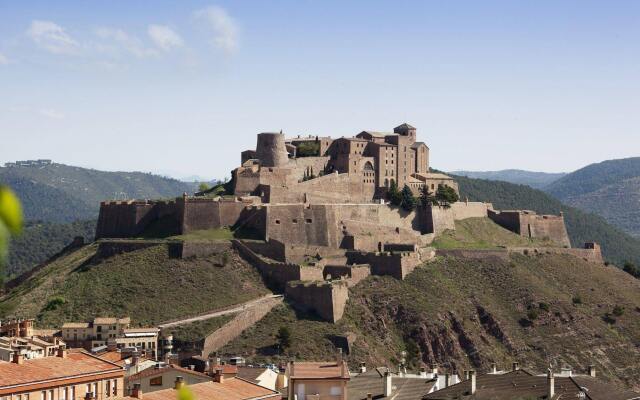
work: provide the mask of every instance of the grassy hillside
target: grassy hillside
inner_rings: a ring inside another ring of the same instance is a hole
[[[634,236],[640,237],[640,157],[615,160],[611,160],[585,167],[568,175],[548,186],[544,190],[565,203],[580,209],[600,215],[607,221]]]
[[[66,222],[97,217],[99,202],[106,199],[123,198],[163,198],[179,196],[184,192],[193,192],[196,188],[196,183],[188,183],[147,173],[137,172],[107,172],[59,164],[45,166],[0,168],[0,182],[7,184],[15,190],[22,201],[27,219],[54,222]]]
[[[447,230],[436,238],[432,244],[433,247],[441,249],[453,249],[457,248],[474,249],[495,249],[508,246],[517,247],[527,247],[531,246],[548,247],[556,247],[559,245],[551,240],[535,239],[531,239],[519,236],[514,234],[510,231],[496,224],[488,218],[469,218],[467,219],[455,222],[455,231]]]
[[[28,222],[20,235],[12,239],[10,243],[8,264],[6,270],[6,274],[10,277],[18,275],[29,270],[38,264],[46,260],[66,246],[77,236],[85,237],[85,241],[94,241],[96,220],[89,220],[63,224],[46,222]]]
[[[503,181],[516,184],[521,184],[530,186],[534,188],[540,189],[545,187],[556,181],[566,175],[566,173],[549,173],[529,171],[514,169],[506,169],[508,170],[492,171],[455,171],[449,172],[452,174],[471,178]]]
[[[268,293],[258,273],[232,252],[230,260],[224,268],[220,266],[218,256],[186,260],[168,258],[166,247],[160,246],[123,254],[97,261],[93,260],[97,246],[93,243],[56,260],[23,284],[0,299],[0,318],[8,316],[36,317],[38,327],[59,327],[64,321],[89,319],[98,316],[130,316],[135,324],[151,324],[182,317],[195,315],[210,310],[246,301]]]
[[[539,190],[536,190],[524,185],[517,185],[505,182],[456,177],[459,184],[462,199],[467,198],[471,201],[485,201],[492,202],[497,209],[529,209],[541,213],[559,214],[560,210],[564,212],[565,220],[572,245],[577,247],[588,241],[596,241],[602,245],[605,258],[621,266],[627,260],[635,260],[636,264],[640,262],[640,240],[632,237],[607,223],[602,217],[584,212],[572,207],[565,205],[558,200]]]
[[[437,362],[442,366],[460,371],[466,368],[484,369],[494,360],[505,367],[516,359],[525,367],[540,371],[546,369],[550,362],[557,367],[570,365],[579,370],[585,369],[591,363],[595,363],[604,379],[612,379],[616,376],[629,385],[640,383],[639,347],[640,339],[640,281],[617,269],[588,263],[574,257],[558,255],[515,256],[509,261],[442,258],[418,268],[404,282],[388,277],[370,277],[352,289],[344,318],[335,325],[320,321],[310,315],[297,312],[286,304],[274,310],[255,326],[223,349],[226,354],[243,354],[257,361],[278,361],[294,355],[298,359],[325,359],[333,357],[338,335],[351,334],[355,341],[348,358],[352,365],[365,360],[370,366],[396,364],[400,351],[407,350],[410,364]],[[276,336],[279,327],[287,325],[292,333],[292,346],[284,352],[278,350]],[[615,306],[623,307],[623,316],[615,317],[611,313]]]

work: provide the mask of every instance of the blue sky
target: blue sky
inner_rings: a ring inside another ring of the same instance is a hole
[[[470,1],[466,2],[356,1],[0,1],[0,162],[37,158],[102,169],[155,171],[180,176],[223,177],[239,163],[241,150],[254,147],[257,132],[282,130],[289,135],[308,134],[351,136],[364,129],[388,130],[405,121],[417,127],[419,138],[430,146],[434,168],[488,170],[516,168],[544,171],[569,171],[600,160],[640,155],[640,2],[538,1]]]

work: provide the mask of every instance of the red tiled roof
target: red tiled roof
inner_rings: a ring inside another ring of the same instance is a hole
[[[141,371],[128,377],[128,380],[131,381],[137,380],[145,377],[149,377],[157,375],[161,375],[168,371],[174,370],[205,378],[210,378],[209,376],[203,373],[195,371],[172,364],[159,368],[148,368]]]
[[[287,366],[290,377],[294,379],[328,379],[332,378],[339,379],[349,379],[350,377],[347,365],[344,361],[340,364],[334,361],[335,362],[299,362],[291,363]],[[293,373],[291,373],[292,363],[293,365]]]
[[[210,381],[187,386],[196,400],[238,400],[261,399],[281,399],[281,394],[244,380],[237,378],[227,378],[221,383]],[[178,397],[175,389],[165,389],[143,394],[143,400],[174,400]],[[132,397],[126,397],[125,400],[132,400]]]
[[[0,362],[0,390],[5,387],[14,385],[35,383],[46,380],[62,379],[82,375],[111,372],[116,372],[123,371],[121,367],[112,363],[88,354],[84,352],[69,352],[66,358],[56,357],[47,357],[29,360],[25,360],[23,364],[18,364],[11,362]]]

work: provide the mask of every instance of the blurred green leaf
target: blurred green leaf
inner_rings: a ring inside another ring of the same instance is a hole
[[[23,214],[20,201],[12,190],[5,186],[0,186],[0,223],[4,225],[10,233],[17,234],[21,231],[23,222]]]
[[[178,400],[195,400],[195,397],[189,388],[185,385],[179,389],[178,390],[177,396]]]

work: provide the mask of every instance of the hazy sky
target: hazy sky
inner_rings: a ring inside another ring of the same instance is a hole
[[[640,1],[445,1],[216,1],[0,1],[0,162],[47,157],[59,162],[110,170],[137,170],[221,178],[239,163],[241,150],[254,147],[257,132],[283,130],[287,135],[308,134],[352,136],[365,129],[388,130],[405,121],[417,127],[419,139],[430,145],[434,168],[486,170],[517,168],[545,171],[570,171],[596,161],[640,155]]]

